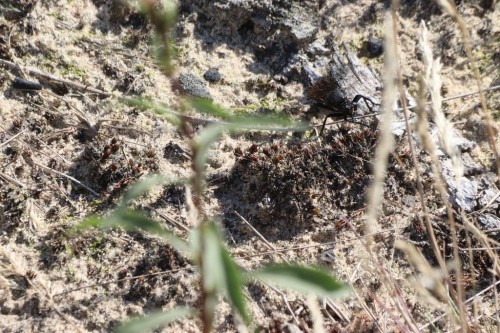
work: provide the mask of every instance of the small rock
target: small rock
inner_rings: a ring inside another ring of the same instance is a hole
[[[165,146],[164,151],[164,158],[168,160],[172,163],[177,164],[186,162],[189,160],[189,156],[187,152],[186,152],[177,144],[171,141]]]
[[[483,173],[484,171],[484,167],[480,164],[475,162],[472,158],[469,153],[463,153],[462,156],[462,161],[464,169],[464,174],[465,176]]]
[[[303,68],[303,73],[306,75],[307,81],[310,85],[313,85],[315,83],[321,78],[321,74],[314,68],[308,64],[306,64]]]
[[[300,69],[306,61],[306,58],[302,55],[293,54],[290,58],[287,65],[283,68],[282,73],[285,77],[290,78],[300,72]]]
[[[461,179],[459,187],[455,186],[454,178],[449,175],[445,173],[443,175],[446,182],[450,190],[450,201],[455,209],[460,209],[466,212],[471,212],[476,206],[476,200],[479,189],[479,185],[477,181],[465,178]]]
[[[378,39],[370,39],[364,42],[364,48],[368,57],[373,58],[379,57],[383,54],[384,48],[383,41]]]
[[[218,69],[214,68],[211,68],[205,72],[203,76],[206,81],[213,82],[213,83],[218,82],[222,79],[222,77]]]
[[[189,73],[183,73],[179,75],[179,84],[182,91],[187,94],[198,97],[206,98],[212,100],[212,97],[208,89],[206,82],[197,76],[193,74]]]
[[[323,45],[325,44],[318,40],[309,45],[308,52],[311,54],[315,56],[320,55],[327,55],[331,51],[326,47]]]
[[[491,214],[482,214],[478,215],[477,220],[481,230],[488,233],[490,237],[494,237],[497,238],[500,234],[499,230],[500,228],[500,218]]]

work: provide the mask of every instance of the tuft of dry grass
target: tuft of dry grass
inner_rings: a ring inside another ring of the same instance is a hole
[[[416,130],[421,138],[422,146],[430,157],[434,185],[445,208],[451,240],[447,252],[451,250],[453,260],[445,262],[442,247],[436,236],[433,220],[427,208],[428,195],[424,190],[419,172],[420,163],[414,146],[406,101],[401,99],[405,117],[408,140],[416,177],[416,187],[418,191],[428,235],[436,259],[439,264],[438,268],[433,268],[428,258],[422,255],[417,248],[408,242],[401,240],[395,241],[395,247],[404,253],[418,274],[418,278],[411,282],[411,288],[417,292],[419,300],[430,305],[436,309],[442,308],[449,320],[446,327],[455,331],[468,332],[472,329],[477,329],[477,318],[471,316],[465,297],[465,287],[470,285],[469,276],[462,272],[463,265],[459,251],[459,232],[461,228],[455,220],[456,213],[451,207],[447,185],[443,178],[442,161],[436,150],[441,149],[451,161],[455,178],[455,186],[459,187],[463,174],[463,168],[460,149],[453,142],[454,127],[446,117],[442,109],[443,99],[441,95],[442,81],[440,75],[441,65],[439,59],[433,59],[427,28],[422,23],[420,43],[423,59],[424,73],[420,79],[420,90],[417,111],[418,118]],[[371,233],[377,226],[377,210],[382,201],[383,187],[386,165],[385,160],[391,151],[391,132],[384,117],[380,128],[381,133],[374,162],[374,181],[368,193],[367,224],[366,229]],[[390,104],[386,104],[389,98],[395,98],[393,93],[399,91],[400,96],[404,96],[397,44],[386,36],[384,83],[383,117],[390,111]],[[492,271],[493,276],[498,275],[498,259],[493,248],[495,246],[485,233],[468,221],[467,217],[463,213],[461,219],[471,236],[482,244],[493,263]],[[379,276],[387,291],[392,289],[393,273],[390,269],[386,270],[375,260]],[[429,131],[429,124],[425,101],[427,93],[430,97],[430,114],[438,132],[438,146],[436,146]],[[408,325],[407,330],[418,331],[433,324],[437,320],[433,320],[419,329],[413,325],[415,319],[401,307],[400,312]],[[385,30],[396,41],[397,31],[397,23]],[[397,22],[397,0],[393,1],[392,21]],[[454,18],[459,21],[455,6],[451,6],[447,9],[454,13]],[[464,22],[461,20],[462,38],[467,38]],[[486,113],[486,121],[488,126],[488,116],[484,103],[483,108]],[[474,264],[470,253],[469,263]],[[499,308],[497,298],[494,307]],[[399,87],[395,86],[394,82],[399,82]],[[494,277],[492,286],[497,283]],[[490,145],[494,141],[490,136]],[[369,252],[371,248],[365,243]]]

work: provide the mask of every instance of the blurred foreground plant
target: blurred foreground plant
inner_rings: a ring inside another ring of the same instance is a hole
[[[121,101],[142,110],[152,110],[176,126],[181,133],[190,141],[192,176],[187,179],[174,180],[159,176],[152,177],[132,187],[125,195],[118,207],[108,216],[102,218],[94,217],[89,218],[77,226],[77,230],[95,227],[105,230],[111,228],[120,227],[128,231],[139,229],[162,237],[179,252],[188,257],[197,265],[200,275],[200,284],[199,309],[179,307],[130,321],[118,329],[119,332],[142,332],[187,316],[198,315],[202,324],[202,332],[211,332],[215,316],[215,309],[219,295],[223,295],[231,305],[234,311],[247,325],[251,322],[243,295],[244,286],[253,281],[260,281],[311,295],[322,297],[337,296],[348,293],[348,288],[322,270],[296,265],[270,265],[253,272],[247,272],[238,266],[225,247],[219,223],[208,216],[204,209],[205,193],[205,163],[210,146],[225,133],[254,130],[263,131],[294,131],[301,130],[300,124],[296,124],[283,117],[271,116],[236,116],[204,99],[187,99],[182,102],[182,112],[177,112],[159,104],[142,98],[128,98]],[[193,226],[188,241],[184,241],[161,227],[159,223],[128,207],[130,203],[145,193],[153,186],[183,182],[190,191],[190,215],[195,217],[191,222]],[[167,76],[173,73],[170,33],[175,21],[176,8],[173,2],[167,1],[162,10],[158,9],[158,1],[142,0],[142,7],[155,27],[156,39],[159,43],[159,58],[163,71]],[[184,110],[193,109],[201,113],[217,117],[223,120],[211,123],[198,133],[195,133]]]

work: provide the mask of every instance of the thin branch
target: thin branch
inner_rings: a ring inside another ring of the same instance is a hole
[[[0,147],[2,147],[11,141],[16,139],[17,137],[21,135],[25,132],[26,132],[27,129],[24,129],[24,130],[20,132],[15,135],[12,136],[4,142],[0,144]]]
[[[64,173],[58,171],[34,161],[33,162],[34,165],[59,175],[66,178],[70,180],[89,191],[90,192],[95,196],[99,198],[101,198],[101,197],[98,193],[75,178]]]
[[[273,250],[276,250],[274,246],[257,230],[243,217],[236,211],[233,212],[247,225],[247,226],[251,228],[254,233],[260,238],[262,242],[264,242],[267,247]]]
[[[8,67],[14,69],[19,69],[23,70],[29,74],[47,80],[59,82],[65,85],[78,90],[88,91],[89,92],[98,94],[106,97],[111,96],[111,93],[91,87],[82,84],[58,77],[52,75],[44,72],[32,67],[25,67],[9,61],[0,58],[0,64]]]
[[[23,188],[27,187],[22,183],[12,177],[9,176],[5,174],[0,172],[0,178],[2,178],[13,183],[18,186],[22,188]]]

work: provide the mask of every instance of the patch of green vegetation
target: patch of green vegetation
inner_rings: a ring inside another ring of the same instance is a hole
[[[135,70],[138,72],[145,72],[145,66],[142,64],[138,64],[140,65],[136,65]]]
[[[70,282],[79,283],[81,280],[81,278],[77,277],[76,271],[75,270],[71,268],[67,268],[65,272],[65,275],[68,281]]]
[[[92,242],[89,246],[88,251],[89,255],[94,258],[100,257],[100,256],[104,255],[106,251],[106,247],[105,240],[102,236],[97,236]]]
[[[92,201],[88,204],[92,207],[98,207],[104,203],[104,201],[100,199],[96,199]]]
[[[128,34],[123,38],[122,43],[123,46],[129,49],[136,49],[138,46],[140,42],[140,39],[138,35],[132,34]]]
[[[273,114],[276,115],[280,115],[287,101],[282,98],[271,98],[267,96],[261,99],[260,99],[258,103],[248,105],[240,107],[234,108],[233,111],[238,115],[252,115],[265,113],[267,115]]]
[[[74,256],[74,252],[72,247],[66,242],[64,242],[64,246],[65,252],[68,256],[68,257],[72,257]]]
[[[65,65],[65,70],[64,68],[61,72],[62,77],[63,76],[71,75],[76,76],[82,78],[86,78],[87,76],[86,72],[83,70],[75,66],[71,65]]]
[[[55,11],[54,11],[49,14],[50,16],[55,18],[55,19],[63,21],[64,19],[64,17],[63,17],[61,12]]]

